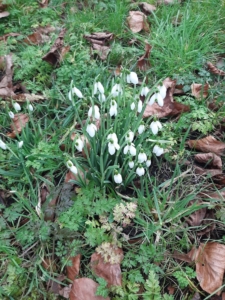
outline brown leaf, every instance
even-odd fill
[[[179,252],[175,250],[173,254],[172,255],[173,258],[189,263],[193,262],[193,260],[190,256],[190,255],[182,253]]]
[[[197,278],[202,289],[210,294],[215,292],[219,288],[222,286],[224,273],[225,269],[225,245],[220,244],[216,242],[210,242],[205,244],[201,243],[198,249],[194,248],[190,251],[195,251],[195,258]],[[220,295],[221,291],[220,291],[215,294]]]
[[[137,33],[141,31],[142,30],[149,32],[149,25],[147,22],[147,18],[145,14],[139,11],[129,11],[129,16],[127,19],[129,28],[130,28],[133,33]]]
[[[200,153],[195,155],[195,161],[199,162],[197,163],[206,164],[207,166],[208,167],[213,167],[222,170],[222,162],[221,157],[213,153]]]
[[[223,155],[225,147],[225,143],[221,142],[217,140],[212,136],[208,136],[204,138],[199,140],[189,140],[187,143],[189,147],[204,152],[211,152],[216,154],[220,156],[221,155]]]
[[[210,72],[213,74],[221,76],[225,76],[225,72],[224,71],[219,69],[210,62],[207,62],[207,66]]]
[[[197,292],[196,291],[192,299],[190,300],[200,300],[201,298],[199,293]]]
[[[59,295],[60,295],[65,298],[68,299],[69,299],[70,291],[71,293],[72,284],[71,284],[66,287],[60,289],[59,291]]]
[[[0,97],[5,98],[6,96],[11,97],[14,95],[12,82],[13,70],[12,54],[11,54],[4,56],[5,66],[5,74],[2,79],[0,83]]]
[[[20,113],[19,114],[15,114],[14,119],[13,117],[11,126],[12,132],[7,134],[8,137],[15,138],[17,134],[21,133],[22,129],[24,128],[26,124],[29,120],[29,118],[28,114],[24,114]]]
[[[64,44],[64,36],[66,32],[66,29],[62,29],[58,37],[54,43],[50,50],[46,55],[42,57],[42,60],[44,60],[50,64],[55,66],[56,65],[60,62],[61,58],[61,54]]]
[[[42,9],[43,8],[44,8],[48,6],[48,4],[49,0],[43,0],[40,2],[39,3]]]
[[[195,174],[200,175],[208,175],[210,174],[212,176],[218,175],[222,173],[222,170],[216,169],[205,169],[195,165],[193,166],[194,168]]]
[[[191,86],[192,94],[196,99],[200,99],[201,100],[202,98],[206,98],[208,95],[209,84],[207,83],[203,86],[204,85],[200,84],[193,83]]]
[[[213,176],[213,178],[212,178],[215,183],[222,186],[225,186],[225,174],[220,174]]]
[[[156,6],[150,4],[145,2],[140,2],[139,5],[145,14],[147,14],[147,15],[155,11],[156,10]]]
[[[97,288],[99,285],[91,279],[87,278],[78,278],[80,279],[75,279],[73,282],[71,291],[69,295],[69,299],[72,300],[110,300],[109,296],[105,298],[101,296],[95,296]]]
[[[161,118],[167,116],[175,116],[190,110],[189,106],[174,101],[173,96],[174,88],[175,90],[176,81],[169,78],[166,78],[163,82],[167,89],[167,93],[165,98],[164,99],[164,103],[163,107],[160,107],[156,102],[152,105],[147,105],[143,114],[143,118],[149,117],[150,116],[155,115],[159,118]]]
[[[0,18],[3,18],[9,16],[10,14],[10,13],[6,11],[4,12],[0,12]]]
[[[145,46],[145,52],[143,56],[139,58],[137,63],[138,67],[141,71],[147,71],[150,67],[149,56],[152,48],[150,44],[146,43]]]
[[[202,207],[204,208],[201,208],[195,211],[188,216],[188,218],[186,218],[187,223],[191,226],[197,226],[201,225],[202,222],[205,217],[206,213],[206,207]],[[192,205],[196,202],[193,200],[189,202],[189,205]],[[203,202],[201,201],[199,199],[198,204],[200,204]]]
[[[72,265],[73,266],[66,266],[67,277],[72,281],[74,280],[77,275],[78,277],[80,266],[81,254],[79,254],[75,256],[70,258],[69,260],[71,261]]]
[[[9,34],[4,34],[4,35],[0,37],[0,41],[4,40],[5,42],[8,37],[10,37],[20,36],[20,34],[18,33],[7,33]]]
[[[109,43],[113,38],[113,34],[108,32],[96,32],[98,33],[93,33],[90,35],[85,35],[84,38],[91,42],[92,46],[92,50],[97,52],[99,56],[102,60],[106,60],[107,57],[110,50]]]
[[[36,28],[35,32],[27,36],[23,41],[28,44],[40,44],[46,42],[50,40],[50,38],[49,34],[55,31],[55,27],[51,26],[52,25],[48,25],[46,26],[40,26],[37,28]]]
[[[42,261],[42,263],[41,263],[44,268],[44,269],[54,271],[55,273],[56,269],[56,266],[55,261],[50,258],[46,257],[44,257]]]
[[[91,267],[97,276],[104,278],[108,283],[108,286],[114,285],[117,286],[121,286],[122,284],[122,277],[121,273],[120,264],[118,263],[112,264],[109,262],[105,262],[103,257],[99,254],[98,253],[94,253],[91,257]],[[123,250],[119,248],[115,248],[111,245],[112,251],[112,255],[120,255],[122,261],[123,255]]]
[[[182,0],[158,0],[157,3],[158,4],[164,4],[168,5],[172,4],[181,3]]]

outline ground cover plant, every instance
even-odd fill
[[[78,1],[44,0],[40,1],[2,0],[0,6],[0,299],[55,299],[85,300],[122,299],[126,300],[145,299],[224,299],[225,245],[224,166],[225,136],[224,82],[225,70],[224,37],[225,3],[221,0],[163,0],[159,1],[101,0]]]

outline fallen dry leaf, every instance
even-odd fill
[[[225,72],[224,71],[219,69],[210,62],[207,62],[207,66],[210,72],[213,74],[221,76],[225,76]]]
[[[65,298],[68,299],[69,299],[70,291],[71,293],[72,284],[68,285],[67,287],[61,288],[60,287],[59,294],[60,295]]]
[[[196,99],[200,99],[201,100],[202,98],[206,98],[208,95],[209,84],[207,83],[203,86],[204,85],[200,84],[193,83],[191,86],[192,94]]]
[[[218,169],[208,169],[207,167],[207,169],[199,167],[199,166],[194,165],[193,167],[194,167],[195,174],[200,175],[209,175],[213,177],[213,176],[217,175],[222,174],[222,170]]]
[[[149,14],[155,11],[156,10],[156,6],[150,4],[145,2],[140,2],[139,5],[141,9],[142,9],[145,14]]]
[[[43,0],[40,2],[39,0],[40,7],[43,8],[47,7],[48,5],[49,0]]]
[[[98,33],[93,33],[89,35],[85,35],[84,38],[91,42],[92,46],[92,50],[97,52],[101,60],[106,60],[107,57],[110,50],[109,42],[113,39],[113,34],[108,32],[96,32]]]
[[[220,156],[223,155],[225,148],[225,143],[221,142],[217,140],[212,136],[208,136],[204,138],[199,140],[189,140],[187,143],[189,147],[204,152],[211,152],[216,154]]]
[[[80,266],[81,254],[79,254],[75,256],[70,258],[69,261],[71,261],[72,265],[73,266],[66,266],[67,277],[72,281],[74,280],[77,275],[78,277]]]
[[[91,267],[95,274],[100,277],[104,278],[107,282],[109,287],[110,286],[114,285],[115,286],[121,286],[122,284],[122,276],[121,272],[120,263],[111,264],[110,262],[105,262],[103,257],[99,254],[98,253],[94,253],[91,257]],[[123,254],[123,250],[119,248],[116,248],[116,249],[112,246],[111,245],[112,250],[112,254],[113,253],[120,256],[122,262]]]
[[[149,32],[149,25],[147,22],[147,18],[145,14],[139,11],[129,11],[129,16],[127,19],[128,25],[130,29],[133,33],[137,33],[143,30],[147,32]]]
[[[14,119],[13,117],[11,126],[12,132],[7,134],[8,137],[15,138],[17,134],[21,133],[22,129],[24,128],[26,124],[29,120],[29,116],[30,115],[21,113],[19,114],[15,114]]]
[[[216,184],[221,186],[225,186],[225,174],[219,174],[212,177],[213,180]]]
[[[201,243],[199,247],[197,248],[194,247],[188,254],[191,258],[192,257],[196,264],[196,268],[197,278],[202,289],[210,294],[215,292],[216,290],[222,286],[224,273],[225,269],[225,245],[220,244],[216,242],[210,242],[205,244]],[[215,294],[220,295],[221,291],[220,291]]]
[[[213,167],[222,170],[222,162],[221,157],[213,153],[199,153],[201,154],[196,154],[194,158],[198,163],[205,164],[206,166],[204,167]]]
[[[91,279],[87,278],[80,278],[74,280],[72,286],[69,296],[69,299],[72,300],[110,300],[109,296],[105,298],[101,296],[95,296],[98,285],[99,286],[96,282]]]
[[[143,118],[149,117],[150,116],[155,115],[159,118],[165,117],[168,116],[176,116],[182,113],[182,112],[186,112],[190,110],[189,106],[174,101],[173,96],[174,91],[176,83],[176,81],[169,78],[166,78],[163,82],[167,89],[166,97],[164,99],[164,103],[163,107],[160,107],[156,102],[152,105],[147,105],[143,114]]]
[[[9,12],[5,11],[6,12],[0,12],[0,18],[2,18],[6,17],[10,15]]]
[[[186,222],[191,226],[197,226],[201,225],[202,222],[205,217],[207,209],[208,208],[204,207],[202,208],[201,208],[197,210],[192,213],[186,218]],[[189,206],[190,206],[196,202],[193,200],[189,202]],[[198,203],[200,206],[202,203],[202,201],[199,200]]]
[[[3,59],[5,62],[5,74],[1,80],[0,85],[0,97],[3,98],[8,97],[12,97],[14,94],[12,87],[13,89],[12,79],[13,73],[13,69],[12,54],[8,54],[10,55],[5,55]]]
[[[4,35],[0,37],[0,41],[4,40],[5,41],[6,41],[8,37],[12,37],[19,36],[21,35],[18,33],[7,33],[9,34],[4,34]]]
[[[196,291],[192,299],[190,300],[200,300],[201,298],[200,294],[197,292]]]
[[[166,4],[167,5],[172,4],[181,3],[182,0],[158,0],[157,3],[157,4],[161,5],[159,4]]]
[[[55,261],[50,258],[46,257],[44,257],[42,261],[42,263],[41,263],[44,268],[44,269],[49,270],[56,272],[56,268],[57,270],[56,266]]]
[[[43,27],[41,26],[37,28],[36,28],[35,32],[27,36],[23,41],[28,44],[40,44],[49,41],[50,37],[49,38],[49,34],[55,31],[55,27],[51,26],[52,25],[48,25]]]
[[[62,29],[56,40],[50,50],[46,55],[42,57],[42,60],[44,60],[50,64],[56,66],[61,60],[62,50],[64,46],[64,36],[66,32],[66,29]]]
[[[139,70],[143,71],[147,71],[150,67],[149,56],[152,48],[150,44],[146,43],[145,46],[145,51],[144,55],[139,58],[137,63]]]

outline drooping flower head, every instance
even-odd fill
[[[97,130],[97,128],[95,124],[91,123],[90,122],[87,126],[86,130],[87,132],[90,136],[90,137],[94,137]]]
[[[131,73],[127,75],[127,83],[131,83],[135,85],[138,84],[138,77],[136,73],[134,72],[129,72]]]
[[[88,114],[89,117],[93,117],[92,116],[96,119],[100,119],[100,114],[99,107],[95,105],[93,107],[92,105],[89,109]]]
[[[114,178],[115,183],[120,184],[121,184],[123,180],[122,181],[122,177],[121,174],[117,171],[115,171]]]
[[[156,135],[158,133],[159,129],[163,128],[162,127],[162,124],[158,121],[153,121],[152,123],[151,121],[150,128],[151,129],[153,134]]]
[[[110,109],[109,113],[111,117],[114,116],[118,115],[117,114],[117,104],[115,100],[112,100],[111,103]]]
[[[115,154],[116,150],[119,150],[120,148],[119,144],[118,143],[118,139],[116,134],[114,133],[112,133],[108,135],[107,140],[109,141],[108,146],[108,150],[110,154],[111,155]]]

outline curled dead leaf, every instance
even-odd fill
[[[147,18],[145,14],[139,11],[129,11],[129,16],[127,19],[128,25],[130,29],[133,33],[137,33],[143,30],[147,32],[149,32],[149,25],[147,22]]]
[[[22,129],[26,126],[26,124],[29,120],[29,116],[28,114],[24,114],[20,113],[21,114],[15,114],[14,119],[13,117],[11,126],[12,132],[7,134],[8,137],[15,138],[17,134],[21,133]]]
[[[202,222],[206,214],[206,209],[207,211],[206,207],[202,207],[204,208],[201,208],[197,210],[192,213],[186,218],[186,222],[191,226],[197,226],[201,225]],[[189,205],[192,205],[196,202],[193,200],[189,202]],[[198,204],[202,204],[202,200],[201,202],[199,199]]]
[[[145,51],[144,55],[139,58],[137,63],[138,67],[141,71],[147,71],[150,67],[149,56],[152,48],[150,44],[146,43],[145,46]]]
[[[69,261],[71,261],[72,266],[66,266],[67,277],[72,281],[74,280],[77,275],[78,277],[80,266],[81,254],[79,254],[75,256],[70,258]]]
[[[144,13],[148,15],[149,14],[155,11],[156,10],[156,6],[153,5],[146,2],[140,2],[139,5],[141,9],[142,9]]]
[[[0,18],[3,18],[8,16],[11,14],[7,11],[3,11],[5,12],[0,12]]]
[[[105,298],[101,296],[95,296],[98,285],[99,286],[96,282],[91,279],[87,278],[80,278],[74,280],[72,286],[69,296],[69,299],[72,300],[110,300],[109,296]]]
[[[207,83],[203,86],[204,85],[200,84],[193,83],[191,86],[192,94],[196,99],[200,99],[201,100],[202,98],[206,98],[208,95],[209,84]]]
[[[194,167],[195,174],[200,175],[208,175],[213,176],[218,175],[222,173],[222,170],[218,169],[208,169],[207,167],[207,169],[199,167],[199,166],[194,165],[193,167]]]
[[[194,261],[195,261],[196,267],[197,278],[202,289],[210,294],[213,293],[222,286],[225,268],[225,245],[220,244],[216,242],[211,242],[204,244],[202,242],[198,248],[194,248],[187,254],[193,257]],[[221,291],[219,291],[215,294],[220,295]]]
[[[225,72],[224,71],[219,69],[210,62],[207,62],[207,66],[210,72],[213,74],[221,76],[225,76]]]
[[[213,153],[200,153],[195,155],[195,161],[199,162],[197,163],[205,164],[207,168],[208,167],[213,167],[221,170],[222,168],[222,162],[221,157]]]
[[[204,152],[211,152],[216,154],[220,156],[221,155],[223,155],[225,148],[225,143],[221,142],[217,140],[212,136],[208,136],[204,138],[199,140],[189,140],[187,143],[189,147]]]
[[[103,257],[99,254],[98,253],[94,253],[91,257],[91,267],[95,274],[100,277],[104,278],[107,282],[109,287],[110,286],[114,285],[115,286],[121,286],[122,284],[122,276],[121,272],[120,263],[116,263],[112,264],[109,262],[105,262]],[[116,255],[121,257],[120,262],[122,261],[123,257],[123,250],[119,248],[116,248],[111,245],[112,253],[112,255]]]

